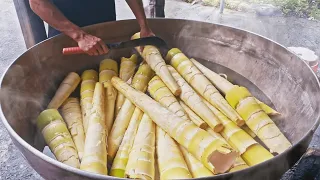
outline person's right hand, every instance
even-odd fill
[[[91,35],[89,34],[83,34],[81,38],[77,39],[78,45],[83,51],[92,56],[93,55],[100,55],[108,53],[109,50],[105,43],[99,38]]]

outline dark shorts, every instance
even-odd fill
[[[66,17],[68,19],[75,24],[80,27],[82,27],[94,24],[111,21],[115,21],[116,19],[115,3],[114,0],[51,0],[52,2]],[[59,31],[49,26],[48,35],[48,37],[51,37],[61,33]]]

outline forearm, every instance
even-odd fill
[[[70,21],[60,12],[58,8],[57,8],[48,0],[29,0],[31,9],[43,20],[48,23],[48,24],[54,28],[70,37],[75,40],[81,39],[82,37],[85,33],[77,26]]]
[[[131,9],[135,16],[139,24],[141,29],[146,28],[148,28],[148,26],[145,13],[144,11],[143,4],[142,0],[126,0],[127,3]]]

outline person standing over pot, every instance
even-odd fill
[[[115,0],[29,0],[31,9],[44,21],[49,24],[48,37],[52,37],[61,33],[65,34],[77,42],[79,47],[85,52],[90,55],[99,55],[107,53],[108,49],[104,42],[98,37],[96,37],[87,33],[80,28],[81,27],[103,22],[114,21],[116,20],[115,4]],[[140,33],[141,37],[155,36],[154,34],[148,25],[143,7],[142,0],[126,0],[137,20],[140,26]]]

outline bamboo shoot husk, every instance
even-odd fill
[[[205,122],[195,113],[181,100],[179,100],[179,102],[182,108],[184,109],[188,116],[190,120],[196,124],[199,128],[203,129],[207,129],[208,126],[206,122]]]
[[[108,137],[108,157],[109,163],[112,162],[120,145],[126,130],[129,125],[129,123],[135,108],[134,104],[132,104],[130,100],[126,99],[115,120],[109,136]],[[154,73],[148,64],[144,63],[142,63],[139,67],[132,81],[132,87],[139,91],[144,92],[146,91],[148,83],[150,80],[154,75]]]
[[[187,105],[197,114],[216,132],[220,132],[223,128],[223,126],[219,120],[204,103],[201,98],[189,85],[176,70],[172,67],[168,65],[168,68],[174,78],[177,82],[181,89],[180,99]]]
[[[160,174],[160,179],[162,180],[173,179],[188,179],[192,178],[191,173],[190,173],[186,163],[182,154],[178,146],[174,140],[165,132],[158,126],[156,128],[156,148],[158,165]]]
[[[223,113],[230,119],[240,126],[244,125],[244,121],[237,113],[228,103],[219,92],[213,85],[203,74],[190,60],[190,59],[183,54],[179,49],[173,47],[168,53],[168,59],[167,59],[170,63],[177,71],[194,89],[196,91],[202,96],[209,102]]]
[[[82,170],[99,174],[107,175],[108,172],[107,167],[107,149],[106,144],[107,130],[105,120],[105,97],[105,93],[102,83],[97,82],[95,86],[93,98],[92,103],[92,107],[90,113],[87,132],[85,141],[84,154],[81,163],[80,168]]]
[[[45,141],[55,156],[57,160],[72,167],[79,168],[80,164],[77,150],[75,145],[65,123],[63,119],[59,113],[57,109],[48,109],[41,112],[37,119],[37,127],[43,135]]]
[[[81,111],[79,99],[77,98],[68,98],[62,105],[61,111],[62,113],[63,119],[64,119],[66,123],[73,140],[77,149],[80,160],[82,159],[83,154],[84,150],[85,136]]]
[[[131,150],[137,131],[138,128],[142,117],[143,113],[140,109],[136,107],[132,116],[127,130],[126,131],[120,146],[117,152],[111,167],[110,175],[116,177],[125,178],[125,170],[127,165],[129,154]]]
[[[141,54],[143,58],[150,66],[155,72],[162,80],[174,95],[177,96],[181,93],[181,90],[169,71],[166,65],[166,63],[158,49],[154,46],[146,45],[148,46],[144,46],[144,48],[142,54]],[[140,38],[140,33],[137,33],[132,36],[132,39],[135,39]]]
[[[192,63],[214,84],[216,88],[224,94],[225,94],[232,89],[233,85],[233,84],[226,79],[222,77],[218,74],[209,69],[197,61],[195,59],[191,58]],[[256,100],[263,110],[269,115],[280,115],[280,113],[275,110],[257,99]]]
[[[133,146],[130,152],[126,169],[125,173],[127,178],[140,179],[154,179],[155,173],[155,166],[154,168],[155,162],[155,125],[148,115],[144,114],[139,125],[139,127],[135,137]]]
[[[137,55],[134,54],[129,58],[122,57],[121,60],[119,76],[123,81],[127,81],[134,75],[135,69],[137,63],[137,59],[138,59]],[[115,117],[116,117],[120,110],[125,100],[125,96],[124,96],[120,93],[118,93],[116,101]]]
[[[198,178],[212,176],[215,175],[210,171],[197,159],[182,146],[180,144],[180,149],[183,154],[184,158],[191,173],[194,179],[195,178]]]
[[[98,80],[98,73],[94,70],[90,69],[92,70],[86,70],[82,73],[81,77],[80,96],[80,103],[82,115],[83,123],[83,125],[85,133],[86,134],[88,126],[88,124],[90,113],[92,106],[92,101],[95,85]]]
[[[73,72],[72,72],[68,74],[59,86],[55,94],[49,104],[47,108],[48,109],[58,109],[63,103],[70,95],[76,88],[80,82],[80,77],[77,73]]]
[[[231,147],[219,140],[214,138],[207,132],[197,127],[193,122],[184,120],[145,94],[134,89],[120,79],[120,78],[114,77],[112,79],[112,83],[115,88],[123,94],[133,103],[145,113],[149,115],[152,120],[180,144],[184,146],[191,153],[205,165],[210,170],[215,173],[223,173],[229,170],[238,154]]]
[[[222,113],[208,102],[206,100],[205,102],[210,109],[214,112],[224,125],[225,127],[221,134],[223,137],[231,146],[239,151],[241,156],[246,163],[250,166],[252,166],[273,158],[273,156],[271,153],[258,143],[249,135],[239,127],[233,122],[230,120]]]
[[[117,62],[111,59],[106,59],[101,61],[99,69],[99,82],[102,83],[105,89],[105,112],[106,118],[105,118],[107,130],[108,134],[110,132],[114,121],[115,103],[117,95],[117,91],[116,90],[112,85],[110,81],[113,76],[118,76],[118,67]]]
[[[280,154],[292,146],[286,137],[282,134],[280,130],[266,113],[262,110],[260,106],[245,87],[233,86],[233,88],[227,92],[226,97],[227,100],[233,108],[235,108],[240,115],[245,119],[248,126],[258,137],[266,146],[270,149],[271,153],[276,153]]]

